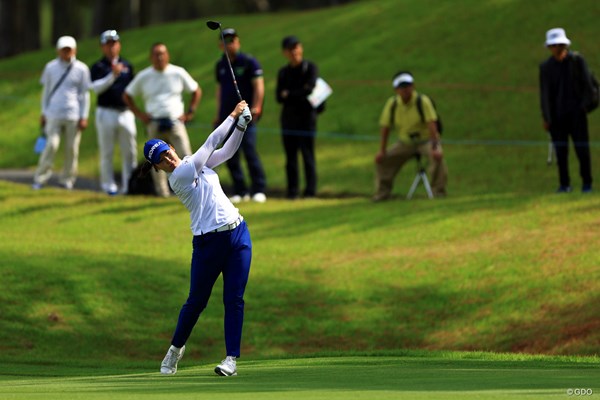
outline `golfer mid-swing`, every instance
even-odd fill
[[[186,342],[201,313],[207,305],[213,286],[219,275],[223,274],[224,331],[225,335],[226,357],[215,369],[216,373],[223,376],[237,375],[236,358],[240,356],[240,350],[244,310],[244,293],[250,270],[252,247],[250,235],[243,218],[224,193],[218,177],[213,168],[225,162],[237,151],[246,129],[252,118],[246,102],[241,101],[225,121],[211,133],[204,144],[192,155],[180,159],[174,149],[162,140],[152,139],[145,143],[144,152],[148,165],[171,174],[168,179],[174,192],[190,212],[193,243],[189,297],[181,309],[170,347],[161,365],[161,374],[176,374],[177,364],[184,354]],[[231,135],[221,148],[216,149],[226,138],[234,123],[236,125]]]

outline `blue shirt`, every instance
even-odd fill
[[[253,88],[252,83],[253,79],[263,76],[263,71],[260,65],[256,59],[250,55],[239,52],[232,62],[232,68],[242,97],[248,104],[252,108],[253,94]],[[233,83],[230,70],[224,54],[216,65],[216,81],[221,85],[221,91],[219,113],[219,117],[221,121],[226,119],[227,117],[239,102],[239,99]]]
[[[111,86],[105,91],[98,95],[97,106],[122,109],[127,108],[122,98],[122,95],[126,86],[134,79],[134,73],[132,65],[126,60],[119,58],[119,63],[125,64],[120,74]],[[109,74],[112,74],[112,68],[111,61],[105,57],[95,63],[91,68],[91,80],[94,81],[105,77]]]

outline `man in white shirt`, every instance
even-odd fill
[[[121,48],[120,37],[116,30],[106,30],[100,36],[100,41],[103,57],[91,66],[92,89],[98,94],[95,121],[98,141],[100,164],[100,184],[103,191],[110,195],[117,195],[118,187],[114,177],[113,160],[115,142],[119,142],[121,158],[121,193],[128,194],[128,183],[132,173],[137,164],[137,150],[135,117],[125,104],[122,95],[127,85],[133,80],[134,74],[133,67],[130,62],[120,56]]]
[[[46,64],[40,80],[43,85],[41,123],[44,129],[47,140],[46,145],[41,155],[34,176],[33,189],[40,189],[50,179],[55,156],[60,143],[61,134],[64,134],[65,144],[65,156],[63,173],[59,183],[68,190],[72,189],[76,181],[81,133],[87,127],[90,104],[89,90],[91,85],[90,71],[86,64],[76,59],[77,46],[74,38],[70,36],[63,36],[58,39],[56,46],[58,57]]]
[[[146,126],[148,139],[157,138],[172,144],[178,154],[184,156],[192,154],[191,147],[185,123],[192,119],[201,97],[201,89],[197,83],[184,68],[169,63],[170,59],[167,47],[162,43],[154,43],[151,48],[150,58],[152,65],[141,71],[126,88],[122,98],[131,110]],[[163,197],[171,196],[166,174],[162,171],[157,172],[153,170],[152,175],[156,194]],[[190,102],[186,112],[184,106],[182,92],[192,93]],[[136,104],[134,98],[139,96],[143,98],[145,109],[145,113]]]

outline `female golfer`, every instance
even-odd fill
[[[250,270],[252,246],[249,232],[243,218],[224,193],[218,177],[213,168],[226,161],[237,151],[247,126],[252,118],[246,102],[241,101],[227,119],[210,134],[206,141],[193,155],[180,159],[173,148],[159,138],[145,142],[144,153],[150,167],[170,173],[169,182],[174,192],[190,212],[193,246],[189,297],[181,309],[170,347],[161,365],[161,374],[176,374],[177,364],[184,354],[186,342],[201,313],[206,308],[214,283],[222,272],[223,276],[224,329],[226,350],[226,357],[215,369],[216,373],[223,376],[237,375],[236,358],[240,356],[240,349],[244,309],[244,293]],[[231,130],[236,123],[231,135],[221,148],[216,150]]]

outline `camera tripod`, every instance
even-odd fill
[[[426,174],[425,169],[421,161],[421,155],[418,153],[416,153],[415,156],[417,164],[417,173],[414,179],[409,191],[407,195],[407,199],[411,199],[420,181],[422,181],[426,191],[429,199],[433,199],[433,194]]]

